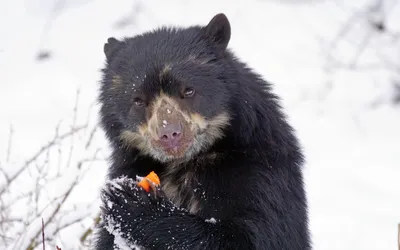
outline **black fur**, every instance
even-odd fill
[[[102,195],[104,201],[103,212],[106,225],[119,222],[122,236],[130,244],[135,243],[149,249],[235,249],[306,250],[311,248],[308,229],[307,206],[302,174],[303,157],[298,141],[280,108],[277,96],[272,93],[270,85],[226,49],[230,36],[230,26],[225,16],[220,15],[206,27],[195,26],[183,29],[173,28],[163,28],[121,41],[112,40],[112,47],[105,45],[107,60],[100,95],[102,124],[111,143],[113,151],[109,176],[110,180],[124,175],[135,180],[136,175],[143,176],[154,170],[160,177],[162,183],[168,181],[176,184],[183,199],[179,209],[166,197],[161,187],[156,194],[147,194],[127,180],[119,180],[117,188],[109,183]],[[193,159],[172,168],[169,163],[162,162],[141,154],[137,149],[124,147],[118,137],[124,129],[135,129],[135,126],[146,120],[146,112],[133,108],[132,98],[136,89],[148,103],[161,90],[172,96],[179,96],[179,90],[183,85],[195,86],[197,97],[187,103],[191,109],[210,119],[223,112],[227,112],[231,116],[230,125],[224,131],[224,137],[197,154]],[[95,243],[96,250],[113,250],[113,237],[104,228],[100,228]],[[170,73],[175,80],[165,85],[160,84],[159,72],[167,62],[173,65]],[[199,201],[199,211],[193,214],[188,211],[190,196]],[[118,90],[111,90],[111,84],[116,73],[123,83]],[[216,223],[205,221],[215,217]],[[106,204],[111,200],[112,206]],[[185,178],[188,182],[182,183]]]

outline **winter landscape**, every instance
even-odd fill
[[[183,0],[121,0],[112,2],[105,0],[2,0],[0,4],[0,142],[0,249],[42,249],[42,227],[44,228],[46,249],[89,249],[93,229],[99,214],[99,192],[105,181],[109,146],[98,123],[98,106],[97,99],[101,68],[104,64],[103,46],[108,37],[131,36],[164,25],[205,25],[214,14],[222,12],[229,17],[232,27],[231,49],[243,60],[274,84],[274,91],[281,96],[283,105],[302,143],[306,157],[305,180],[309,204],[310,225],[314,250],[389,250],[398,248],[398,227],[400,217],[400,0],[358,0],[354,1],[334,0],[248,0],[191,1]]]

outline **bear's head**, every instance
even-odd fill
[[[117,144],[121,142],[125,146],[137,149],[141,153],[163,162],[178,160],[189,160],[195,155],[207,149],[224,136],[224,130],[229,126],[231,117],[229,104],[232,98],[227,77],[234,67],[227,58],[227,46],[230,39],[230,23],[224,14],[218,14],[205,26],[195,26],[187,28],[162,28],[130,38],[119,40],[110,37],[104,47],[104,51],[106,58],[106,66],[103,70],[103,77],[100,95],[102,124],[109,138]]]

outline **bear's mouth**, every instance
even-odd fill
[[[161,162],[182,161],[188,161],[194,156],[214,144],[216,140],[222,138],[224,134],[223,131],[225,127],[229,125],[229,121],[230,119],[227,113],[222,113],[212,118],[207,120],[196,114],[191,115],[194,119],[183,127],[181,139],[176,145],[168,146],[167,147],[161,143],[159,137],[151,136],[155,134],[149,129],[149,124],[144,124],[139,127],[137,132],[126,130],[121,133],[121,139],[127,147],[137,148],[141,154],[149,156]],[[201,118],[201,126],[196,122]]]
[[[152,138],[148,138],[154,150],[161,152],[167,156],[165,157],[180,158],[181,158],[185,156],[185,155],[190,149],[194,142],[195,134],[193,133],[185,133],[187,134],[182,134],[177,140],[173,141],[164,142],[160,140],[161,139],[156,140]]]

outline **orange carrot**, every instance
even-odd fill
[[[138,181],[138,186],[142,187],[147,192],[149,192],[151,187],[150,182],[151,182],[156,186],[160,184],[160,182],[159,178],[155,172],[153,171],[150,172],[150,173],[139,182]]]

